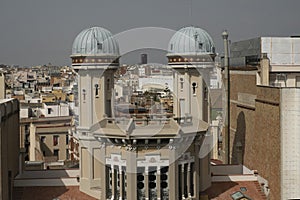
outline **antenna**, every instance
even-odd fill
[[[189,14],[189,19],[190,17],[189,22],[190,20],[190,25],[192,25],[192,0],[190,0]]]
[[[102,49],[102,45],[97,38],[95,34],[94,30],[92,30],[93,36],[97,43],[97,47],[98,51],[100,49]]]

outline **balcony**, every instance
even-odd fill
[[[91,130],[95,137],[123,139],[138,138],[164,138],[181,137],[180,134],[205,133],[208,129],[208,124],[201,120],[193,119],[192,116],[187,116],[179,118],[171,118],[173,114],[169,115],[159,114],[136,114],[131,118],[107,118],[94,125]]]

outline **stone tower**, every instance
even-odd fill
[[[205,31],[203,29],[191,26],[183,28],[176,32],[169,42],[168,52],[168,64],[175,70],[174,79],[174,94],[177,98],[174,98],[174,113],[176,117],[183,118],[191,116],[195,119],[201,120],[209,122],[209,108],[208,104],[209,100],[208,92],[209,71],[213,69],[214,66],[215,50],[214,44],[209,34]]]
[[[91,189],[99,186],[92,183],[95,178],[94,172],[88,168],[93,166],[95,161],[93,156],[95,148],[99,147],[99,144],[93,135],[93,130],[95,126],[97,126],[102,119],[111,117],[112,113],[111,104],[112,106],[112,94],[114,86],[114,73],[117,69],[119,65],[119,49],[118,44],[109,31],[103,28],[97,27],[93,27],[84,30],[74,39],[72,50],[72,65],[74,69],[78,74],[78,88],[79,110],[79,124],[76,128],[77,133],[80,143],[80,156],[81,160],[80,165],[81,174],[80,181],[80,189],[85,192],[93,196],[99,196],[97,190],[91,190]]]

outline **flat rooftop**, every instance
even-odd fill
[[[181,122],[176,121],[172,118],[142,119],[134,119],[133,118],[119,121],[116,119],[105,119],[94,125],[92,129],[94,134],[99,136],[112,137],[112,136],[116,138],[120,137],[135,137],[139,138],[148,137],[158,137],[156,138],[171,137],[169,136],[175,137],[180,134],[184,134],[205,133],[208,129],[208,124],[202,120],[198,120],[190,118],[189,119],[185,119]]]

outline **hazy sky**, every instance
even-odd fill
[[[287,36],[300,34],[300,0],[192,0],[192,20],[189,13],[190,0],[75,0],[0,0],[0,63],[6,64],[33,65],[38,65],[51,63],[55,65],[70,65],[71,46],[74,39],[81,30],[93,26],[101,26],[107,28],[114,34],[138,27],[151,26],[168,28],[176,30],[191,24],[203,28],[213,37],[218,52],[222,52],[223,45],[221,38],[221,34],[224,29],[228,29],[231,41],[236,41],[259,36]]]

